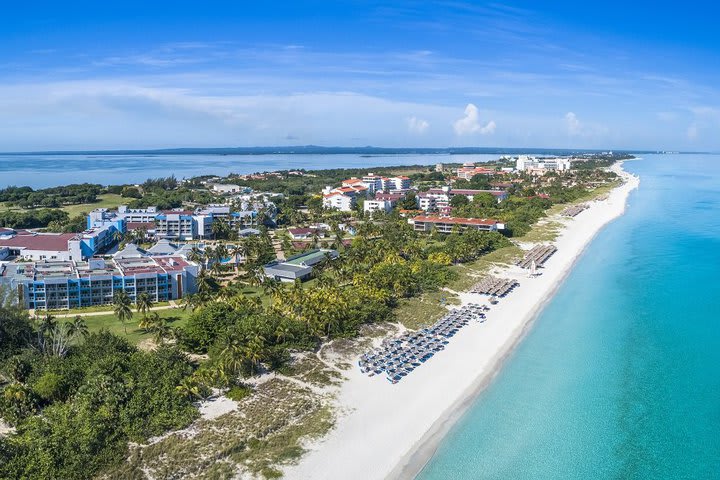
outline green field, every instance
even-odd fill
[[[128,203],[130,199],[124,198],[117,194],[102,194],[97,197],[98,201],[94,203],[86,204],[70,205],[62,207],[61,209],[67,212],[71,218],[84,213],[88,213],[92,210],[98,208],[115,208],[119,205]]]
[[[126,323],[127,329],[127,337],[122,323],[111,313],[104,315],[83,316],[83,319],[87,325],[90,332],[96,332],[105,329],[119,336],[126,338],[132,343],[136,344],[143,340],[152,338],[152,335],[146,333],[142,330],[138,328],[138,324],[142,317],[140,313],[133,311],[133,318]],[[183,326],[192,312],[190,309],[184,310],[181,307],[176,309],[164,309],[155,311],[162,318],[167,318],[171,327]],[[72,320],[68,318],[58,320]]]
[[[74,217],[83,213],[88,213],[92,210],[98,208],[115,208],[120,205],[128,203],[130,199],[124,198],[120,195],[116,194],[103,194],[98,196],[98,201],[94,203],[85,204],[69,205],[59,208],[68,213],[70,217]],[[23,210],[20,208],[7,206],[5,202],[0,202],[0,212],[11,210]]]

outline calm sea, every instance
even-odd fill
[[[600,233],[499,375],[448,435],[418,478],[422,480],[457,479],[701,479],[720,478],[720,156],[683,155],[645,156],[643,160],[625,163],[628,170],[641,176],[641,188],[630,195],[628,212]]]
[[[431,165],[442,163],[484,162],[497,159],[499,155],[476,154],[462,155],[440,154],[401,154],[379,155],[339,154],[291,154],[235,155],[184,154],[178,155],[153,154],[143,155],[55,155],[49,154],[27,155],[16,155],[0,154],[0,188],[12,185],[39,188],[85,182],[105,184],[141,183],[149,178],[165,177],[173,174],[179,179],[202,175],[226,175],[232,173],[243,174],[266,171],[297,169],[366,168],[393,165]]]

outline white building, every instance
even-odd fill
[[[566,158],[548,158],[540,160],[532,157],[521,155],[516,159],[516,170],[538,175],[542,175],[548,171],[568,171],[571,167],[571,160]]]
[[[351,211],[356,203],[355,196],[339,192],[331,192],[331,193],[323,195],[323,207],[330,209],[334,209],[347,212]]]
[[[381,211],[387,213],[391,211],[393,207],[393,202],[386,200],[366,200],[363,205],[364,212],[372,214],[372,213]]]
[[[212,187],[213,191],[222,195],[236,194],[241,193],[245,190],[238,185],[232,184],[213,184]]]
[[[382,180],[383,190],[387,191],[400,190],[408,190],[411,184],[409,177],[403,176],[396,177],[388,177],[390,178],[383,177]]]

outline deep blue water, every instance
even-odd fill
[[[641,176],[640,189],[631,194],[626,214],[606,227],[592,243],[495,380],[446,437],[433,458],[417,478],[421,480],[454,479],[701,479],[720,478],[720,155],[645,155],[643,160],[625,163],[626,169]]]
[[[26,155],[0,154],[0,188],[12,185],[39,188],[85,182],[107,184],[141,183],[149,178],[165,177],[173,174],[179,179],[202,175],[226,175],[232,173],[243,174],[266,171],[293,169],[368,168],[391,165],[432,165],[436,163],[461,163],[469,161],[482,162],[498,159],[498,154],[473,154],[467,155],[437,154],[396,154],[363,156],[358,154],[277,154],[255,155],[165,154],[77,155],[57,154],[40,154]]]

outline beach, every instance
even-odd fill
[[[448,430],[499,371],[504,361],[532,324],[533,320],[551,298],[586,247],[605,224],[623,214],[629,193],[639,185],[639,179],[623,171],[620,163],[612,168],[624,178],[624,183],[616,188],[603,200],[589,202],[589,208],[574,218],[558,217],[552,219],[565,225],[556,240],[552,242],[559,249],[539,271],[541,275],[530,279],[527,271],[514,266],[493,272],[498,276],[518,279],[520,286],[491,308],[484,323],[471,323],[452,338],[444,350],[394,386],[383,379],[362,374],[356,366],[346,374],[348,380],[343,384],[337,397],[338,417],[335,428],[324,438],[307,447],[309,451],[298,464],[287,468],[284,473],[289,479],[358,479],[413,478],[427,462]],[[487,296],[462,292],[459,296],[462,303],[487,303]],[[528,250],[532,245],[522,245]]]

